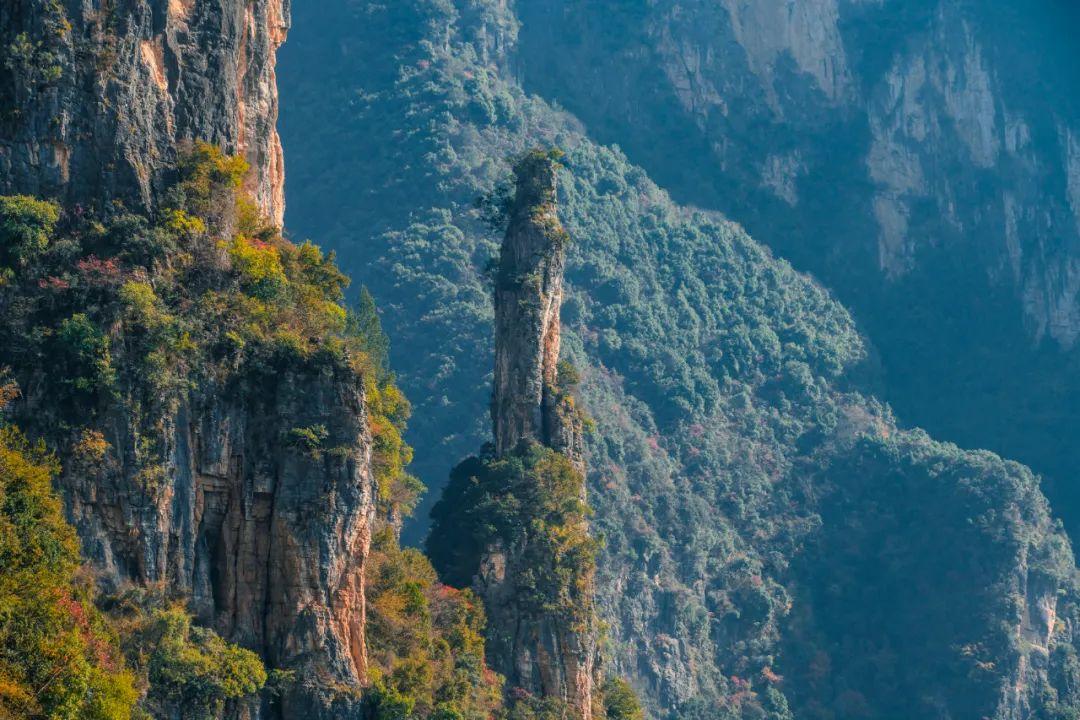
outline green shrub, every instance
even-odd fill
[[[413,720],[414,714],[415,700],[392,687],[387,687],[380,682],[376,682],[366,696],[366,701],[371,711],[371,717],[375,720]]]
[[[175,706],[183,709],[184,717],[194,720],[210,720],[218,715],[226,702],[250,696],[258,692],[266,682],[267,674],[257,655],[245,649],[227,643],[210,630],[192,625],[190,616],[178,605],[170,608],[153,611],[141,633],[140,644],[149,650],[148,675],[151,701],[163,706]]]
[[[120,302],[124,305],[129,320],[141,327],[148,329],[153,329],[162,325],[168,319],[161,311],[159,299],[155,293],[153,288],[148,282],[128,281],[121,286],[118,295]]]
[[[621,678],[608,677],[602,687],[603,704],[605,709],[606,720],[643,720],[644,716],[640,701],[628,682]]]
[[[184,237],[183,224],[178,218],[175,225],[166,218],[159,222],[153,222],[145,216],[132,214],[121,214],[112,218],[109,224],[105,229],[106,241],[128,265],[153,268],[155,264],[165,261],[178,250],[178,240]]]
[[[539,697],[524,693],[516,693],[510,698],[509,705],[506,715],[506,720],[567,720],[575,715],[565,702],[553,697]]]
[[[405,712],[405,717],[474,720],[486,720],[500,704],[501,679],[484,666],[484,633],[485,615],[479,599],[469,590],[457,590],[440,584],[430,562],[417,549],[401,549],[392,530],[386,527],[373,539],[367,574],[369,656],[374,669],[375,685],[369,701],[377,708],[377,717],[403,717],[395,713]]]
[[[39,200],[29,196],[20,195],[16,196],[0,196],[0,265],[25,265],[39,257],[46,250],[59,218],[59,208],[55,203]]]
[[[311,426],[294,428],[287,433],[286,440],[287,444],[300,450],[306,454],[316,458],[320,457],[325,442],[329,436],[326,426],[321,424]]]
[[[115,382],[115,372],[112,366],[109,338],[83,313],[76,313],[60,323],[57,337],[60,344],[60,355],[66,366],[63,381],[81,393],[94,393],[111,388]]]
[[[588,533],[587,520],[589,510],[584,498],[584,478],[563,454],[535,443],[523,443],[514,452],[499,458],[491,454],[467,459],[452,471],[450,482],[432,512],[432,526],[426,549],[441,578],[452,585],[471,586],[484,552],[498,540],[508,547],[523,547],[522,567],[527,568],[516,580],[522,611],[549,614],[575,626],[588,622],[588,588],[594,572],[597,543]]]
[[[258,298],[268,301],[278,299],[286,290],[288,283],[278,250],[268,243],[239,236],[234,238],[229,247],[229,256],[235,269],[239,274],[241,282],[245,288]]]
[[[203,142],[196,142],[189,151],[181,155],[180,166],[181,181],[170,191],[172,206],[198,218],[213,230],[219,232],[234,224],[239,214],[240,197],[237,193],[249,168],[245,160],[239,156],[227,156],[219,147]]]
[[[579,385],[581,381],[581,376],[580,372],[574,364],[568,360],[559,360],[557,367],[557,379],[559,387],[565,391],[571,391]]]

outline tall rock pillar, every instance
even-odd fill
[[[545,155],[536,152],[522,160],[516,168],[516,191],[508,228],[502,245],[495,291],[496,357],[492,406],[492,414],[496,451],[503,454],[513,449],[524,439],[545,443],[551,393],[557,381],[557,366],[560,344],[560,310],[562,301],[566,235],[557,218],[556,174],[553,162]]]
[[[522,477],[512,477],[502,490],[526,504],[533,498],[548,498],[552,473],[572,478],[569,491],[577,496],[579,510],[559,517],[563,533],[577,538],[581,548],[588,547],[581,418],[559,377],[560,321],[566,246],[569,239],[557,216],[557,164],[551,153],[536,151],[524,157],[515,168],[516,190],[500,258],[495,292],[496,354],[492,408],[495,463],[513,456],[524,465]],[[536,696],[564,701],[574,717],[591,720],[596,650],[596,636],[591,559],[566,568],[574,579],[565,585],[554,583],[541,587],[539,592],[553,594],[545,604],[530,601],[536,568],[554,566],[560,562],[549,537],[542,537],[525,521],[518,535],[495,542],[481,558],[477,585],[487,605],[491,628],[489,646],[494,666],[506,675],[508,686]],[[530,513],[545,513],[542,500],[523,510],[526,521],[533,519]],[[551,515],[543,514],[543,525],[550,522]]]

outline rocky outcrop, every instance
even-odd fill
[[[533,569],[524,559],[527,549],[524,540],[509,547],[499,544],[489,548],[482,559],[475,587],[484,601],[488,616],[488,663],[506,677],[511,696],[523,694],[560,700],[568,705],[574,718],[589,720],[593,717],[593,696],[597,669],[595,621],[582,629],[553,614],[520,612],[519,596],[524,592],[518,581]],[[594,613],[591,598],[585,611]]]
[[[107,209],[117,199],[136,209],[155,205],[156,195],[168,184],[180,147],[197,140],[214,143],[230,154],[242,154],[252,167],[248,189],[266,215],[281,224],[284,210],[283,153],[275,126],[278,109],[274,54],[287,35],[290,0],[141,0],[117,3],[88,3],[75,0],[15,0],[0,7],[0,44],[7,52],[0,79],[0,193],[19,191]]]
[[[515,448],[524,440],[532,440],[561,451],[576,452],[580,458],[580,440],[572,430],[565,427],[565,413],[559,412],[558,369],[566,244],[569,239],[557,216],[555,161],[544,153],[536,152],[525,157],[515,169],[516,179],[515,198],[500,255],[495,291],[495,365],[492,412],[496,453],[503,454]]]
[[[593,530],[606,539],[597,564],[596,602],[607,628],[603,669],[630,676],[654,718],[905,717],[1055,717],[1074,709],[1072,557],[1031,473],[982,453],[963,452],[900,429],[881,405],[851,391],[864,386],[861,330],[829,292],[772,255],[731,222],[672,202],[624,155],[593,142],[617,140],[686,197],[688,185],[721,199],[705,206],[760,208],[752,217],[804,213],[774,233],[810,258],[868,264],[872,289],[880,286],[873,206],[848,200],[873,188],[839,174],[808,174],[805,169],[850,160],[864,174],[863,131],[826,133],[818,123],[863,91],[866,61],[885,72],[900,20],[918,25],[924,3],[799,2],[786,16],[777,2],[514,2],[502,22],[476,28],[475,16],[508,8],[501,0],[433,4],[331,2],[296,7],[306,41],[294,44],[289,97],[292,147],[305,147],[291,167],[306,167],[289,200],[295,226],[332,243],[352,272],[392,307],[402,380],[428,426],[413,425],[420,462],[443,469],[481,442],[488,430],[464,423],[488,403],[491,323],[480,269],[494,244],[471,204],[504,176],[504,165],[476,161],[555,142],[569,150],[559,181],[559,217],[574,238],[568,253],[561,345],[584,371],[580,399],[596,421],[588,441]],[[710,104],[694,121],[718,123],[707,143],[670,103],[664,68],[648,46],[663,36],[656,16],[669,20],[674,47],[702,48],[680,56],[692,99],[708,100],[711,87],[738,102]],[[785,116],[811,130],[791,134],[763,120],[773,112],[730,29],[729,10],[738,14],[762,75],[773,79]],[[457,550],[475,537],[461,515],[433,514],[439,547]],[[511,58],[491,58],[488,39],[519,17],[523,21]],[[468,497],[483,469],[475,461],[442,497]],[[892,18],[853,43],[853,11]],[[874,439],[864,460],[834,466],[863,435]],[[307,133],[343,95],[358,98],[348,111]],[[810,72],[836,49],[839,32],[846,55],[831,71]],[[408,166],[380,151],[408,137]],[[582,124],[526,92],[541,92],[585,119]],[[903,295],[890,319],[925,298],[925,290]],[[832,254],[827,248],[858,240],[870,251]],[[498,552],[490,552],[492,574],[513,577]],[[924,371],[909,352],[898,357],[908,375]],[[805,32],[796,61],[781,43]],[[340,146],[351,142],[364,150],[337,164]],[[1019,636],[1050,645],[1049,655],[1015,642]],[[340,213],[327,214],[328,189],[344,201]],[[420,194],[420,203],[402,207],[401,188]],[[871,220],[864,233],[844,230],[861,217]],[[766,163],[740,162],[749,148]],[[944,315],[920,316],[920,330]],[[833,100],[818,83],[843,89]],[[834,141],[825,151],[805,140]],[[820,8],[821,23],[804,14]]]
[[[92,436],[63,437],[69,420],[47,403],[49,378],[23,375],[25,427],[56,442],[65,469],[60,480],[70,517],[105,590],[153,584],[187,603],[201,621],[229,640],[258,651],[270,667],[296,670],[296,682],[280,697],[240,711],[243,718],[355,717],[358,692],[367,675],[364,574],[375,512],[372,443],[362,380],[345,362],[296,356],[214,373],[195,361],[179,396],[158,397],[134,379],[98,410],[102,420]],[[280,225],[284,211],[282,150],[277,133],[275,54],[289,26],[289,0],[134,0],[116,3],[90,3],[73,0],[17,0],[0,6],[0,109],[0,192],[56,198],[72,216],[89,207],[107,215],[118,202],[137,212],[155,210],[175,184],[178,159],[193,142],[208,142],[250,164],[243,191],[266,217]]]
[[[532,443],[543,445],[568,458],[580,480],[581,498],[584,502],[585,474],[581,420],[570,398],[559,388],[560,319],[566,246],[569,238],[558,219],[556,193],[556,161],[551,153],[532,151],[515,166],[516,189],[508,227],[502,244],[495,291],[495,369],[492,408],[496,458],[509,455]],[[536,572],[535,562],[558,563],[556,558],[540,558],[528,545],[539,542],[528,527],[515,538],[497,541],[482,555],[476,585],[489,613],[489,655],[492,665],[506,676],[508,685],[542,697],[553,697],[570,704],[576,718],[591,720],[596,660],[596,624],[593,607],[591,570],[583,579],[584,589],[575,600],[581,623],[572,623],[556,611],[537,610],[519,598],[532,590],[523,579]],[[588,533],[584,516],[574,520],[573,532]]]
[[[105,587],[120,588],[127,584],[163,584],[170,594],[186,599],[200,620],[231,640],[259,651],[271,666],[296,670],[298,682],[281,700],[280,717],[332,717],[335,691],[359,687],[366,676],[364,571],[374,519],[372,444],[361,381],[350,369],[313,360],[265,371],[255,370],[223,386],[210,381],[187,395],[174,412],[144,426],[130,402],[119,403],[108,413],[102,435],[109,449],[98,461],[87,462],[77,446],[62,452],[69,459],[60,483],[86,555],[98,570]],[[295,441],[313,431],[320,444]],[[34,396],[28,392],[26,412],[32,412]]]

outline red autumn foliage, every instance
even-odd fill
[[[124,275],[116,258],[101,259],[92,254],[76,262],[76,267],[81,277],[91,286],[100,287],[118,284]]]
[[[767,666],[761,672],[763,679],[770,683],[775,685],[780,683],[783,681],[783,677],[775,672],[772,668]]]
[[[38,284],[39,288],[54,291],[62,291],[70,288],[70,283],[64,279],[56,276],[50,276],[46,278],[39,279]]]
[[[106,638],[95,632],[89,616],[83,603],[66,594],[58,600],[58,604],[71,618],[74,626],[78,628],[80,634],[94,660],[95,664],[108,672],[118,672],[121,668],[121,662],[115,651],[111,646]]]

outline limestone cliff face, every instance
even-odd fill
[[[371,441],[361,380],[349,369],[311,360],[268,371],[253,371],[225,384],[204,382],[159,419],[140,419],[137,400],[130,395],[109,410],[103,433],[109,449],[101,462],[83,463],[76,447],[62,448],[66,468],[60,483],[85,552],[107,588],[160,582],[174,596],[185,598],[199,619],[231,640],[259,651],[271,666],[296,670],[299,682],[280,702],[279,713],[255,717],[337,717],[329,688],[359,687],[366,675],[364,571],[374,519]],[[327,430],[318,449],[290,443],[290,431],[316,426]],[[33,386],[28,382],[26,415],[35,416]]]
[[[22,191],[87,205],[107,207],[118,198],[133,208],[152,206],[176,162],[178,146],[197,140],[215,143],[231,154],[242,154],[253,168],[249,189],[265,214],[280,223],[284,212],[282,148],[275,128],[278,106],[274,64],[277,47],[284,41],[289,22],[289,0],[132,0],[116,3],[83,2],[79,0],[13,0],[0,6],[0,44],[8,55],[0,70],[0,192]]]
[[[370,432],[361,377],[341,363],[296,358],[265,366],[238,368],[225,379],[192,373],[177,401],[145,396],[134,381],[101,409],[106,453],[97,462],[86,462],[78,450],[79,437],[61,436],[70,419],[45,404],[43,388],[56,379],[22,374],[24,427],[56,442],[65,469],[60,481],[72,521],[106,590],[132,584],[160,584],[227,639],[258,651],[270,666],[296,670],[298,682],[278,700],[240,710],[243,718],[356,717],[355,692],[366,679],[364,572],[375,513]],[[245,189],[267,217],[280,223],[284,209],[282,152],[276,129],[275,51],[284,40],[289,21],[289,0],[131,0],[115,3],[50,0],[17,0],[0,5],[0,45],[6,54],[0,66],[0,194],[23,193],[58,199],[69,214],[89,206],[107,213],[115,201],[135,210],[155,209],[173,178],[179,154],[193,141],[206,141],[246,158],[251,167]],[[290,443],[290,432],[314,427],[326,430],[322,448]]]
[[[584,501],[584,465],[581,421],[570,400],[559,389],[560,316],[567,235],[558,218],[556,195],[556,162],[550,155],[536,151],[526,156],[515,168],[516,190],[509,225],[502,246],[495,293],[496,357],[492,407],[496,457],[512,453],[524,443],[538,443],[567,456],[582,479],[581,490]],[[493,666],[507,677],[508,685],[545,697],[553,697],[566,701],[583,720],[591,719],[594,677],[596,670],[596,633],[590,577],[580,603],[585,604],[582,626],[573,626],[554,613],[522,610],[518,596],[525,592],[518,580],[534,570],[528,544],[534,540],[525,532],[510,543],[498,542],[482,556],[477,586],[489,613],[489,654]]]
[[[596,627],[590,626],[584,630],[570,626],[553,615],[525,615],[517,610],[518,596],[522,591],[516,580],[530,569],[521,559],[526,549],[522,544],[498,545],[490,548],[482,560],[476,587],[486,606],[488,615],[488,663],[505,676],[509,687],[540,697],[553,697],[566,702],[572,710],[574,719],[589,720],[594,716],[592,706],[596,671]],[[593,612],[591,604],[586,610]]]
[[[974,10],[952,0],[924,0],[903,4],[831,0],[736,2],[665,0],[638,12],[563,1],[522,8],[525,80],[562,102],[665,178],[676,192],[698,203],[718,206],[817,273],[849,272],[853,260],[871,262],[876,272],[893,281],[939,258],[932,253],[978,256],[978,269],[994,286],[1006,288],[1026,322],[1029,340],[1048,338],[1068,349],[1080,338],[1074,243],[1078,235],[1075,200],[1077,119],[1066,99],[1069,78],[1051,64],[1063,37],[1046,27],[1069,22],[1073,16],[1007,2]],[[807,227],[827,194],[843,196],[846,215],[831,218],[829,238],[806,241],[791,224]],[[681,133],[683,149],[659,140],[656,133]],[[1037,77],[1045,89],[1038,98],[1027,92],[1026,83]],[[598,41],[616,27],[622,31],[608,43]]]

